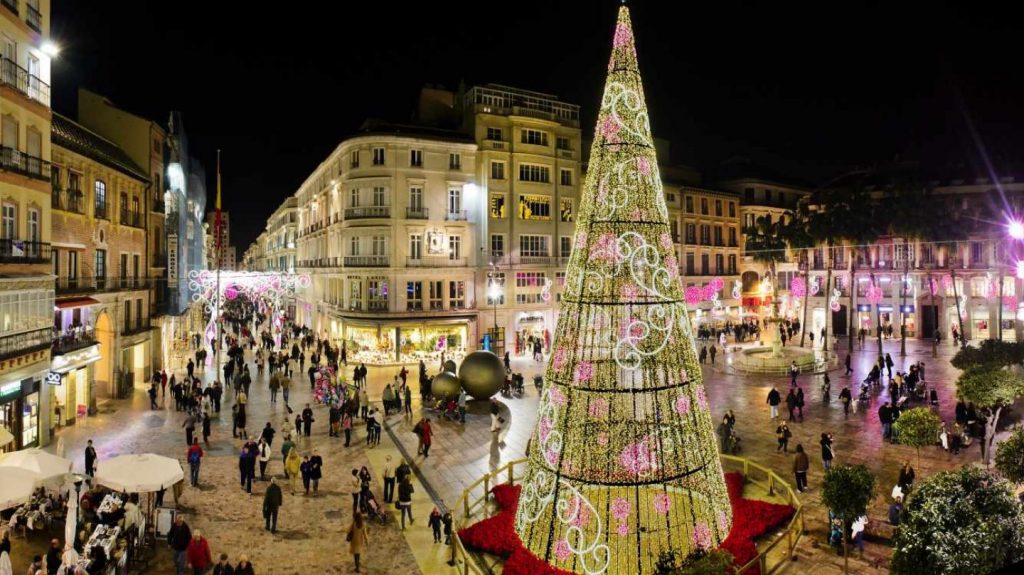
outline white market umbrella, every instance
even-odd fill
[[[156,492],[170,487],[184,479],[184,473],[179,460],[153,454],[128,454],[115,457],[104,461],[96,472],[94,481],[118,492],[141,493]]]
[[[0,455],[0,468],[5,467],[22,469],[36,474],[41,482],[48,482],[63,479],[71,470],[72,464],[70,460],[49,453],[36,448],[12,452]]]
[[[77,539],[77,531],[78,505],[76,501],[73,505],[69,499],[69,504],[67,507],[65,531],[65,537],[64,541],[74,543]]]
[[[13,571],[12,566],[9,555],[7,551],[3,551],[0,555],[0,575],[13,575]]]
[[[0,511],[12,508],[26,503],[30,500],[39,480],[38,475],[23,469],[7,467],[0,467]]]

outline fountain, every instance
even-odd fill
[[[736,355],[732,365],[738,370],[750,373],[776,374],[783,375],[789,372],[791,364],[795,362],[801,373],[809,373],[815,371],[817,360],[814,352],[800,347],[783,347],[780,332],[784,320],[777,315],[777,310],[773,310],[773,315],[763,320],[764,325],[760,332],[759,346],[745,348]]]

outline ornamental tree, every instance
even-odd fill
[[[990,463],[991,450],[1002,411],[1024,393],[1024,379],[1014,370],[994,368],[991,363],[966,368],[957,381],[957,396],[965,401],[974,403],[985,415],[985,436],[983,440],[983,459],[986,465]]]
[[[875,476],[862,464],[853,465],[839,464],[831,467],[825,474],[822,485],[821,499],[828,509],[838,516],[843,522],[844,571],[848,572],[848,559],[846,534],[847,526],[858,517],[865,514],[868,505],[874,496]]]
[[[989,573],[1005,566],[1024,559],[1024,511],[1013,493],[1009,483],[988,471],[980,468],[966,466],[958,470],[938,473],[919,484],[907,500],[893,544],[894,550],[891,566],[893,575],[929,573]]]
[[[975,369],[985,366],[992,368],[1000,368],[1015,365],[1020,365],[1024,360],[1024,342],[1012,342],[993,340],[984,340],[978,347],[966,347],[957,352],[951,362],[957,368],[963,370]]]
[[[1017,485],[1024,484],[1024,428],[1017,426],[1008,438],[1000,443],[996,449],[995,462],[996,469],[1008,480]]]
[[[899,442],[915,448],[917,454],[918,466],[920,469],[920,448],[936,444],[940,435],[942,422],[938,415],[928,408],[924,407],[917,407],[901,413],[894,426]]]
[[[660,553],[674,550],[681,556],[718,547],[732,528],[732,513],[688,315],[644,96],[628,9],[623,6],[619,11],[603,97],[601,101],[562,297],[562,304],[530,449],[514,526],[525,548],[542,562],[567,571],[590,574],[653,572]]]

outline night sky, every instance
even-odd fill
[[[462,78],[469,84],[493,82],[552,93],[583,107],[583,137],[589,137],[605,73],[618,1],[418,2],[274,2],[265,4],[218,1],[139,1],[53,0],[52,35],[64,49],[54,68],[54,110],[75,117],[78,86],[102,93],[123,108],[166,124],[169,110],[182,110],[192,152],[207,165],[212,209],[215,149],[222,148],[224,208],[232,213],[232,240],[241,253],[265,226],[266,218],[329,152],[368,116],[407,122],[424,82],[455,88]],[[709,171],[725,159],[739,155],[802,179],[822,182],[847,167],[905,158],[940,158],[942,162],[978,164],[980,141],[1001,171],[1024,149],[1024,76],[1021,72],[1018,19],[973,2],[961,5],[889,3],[674,2],[630,1],[653,132],[672,141],[672,161]]]

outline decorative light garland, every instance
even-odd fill
[[[523,482],[514,528],[526,549],[557,568],[588,575],[652,572],[660,552],[673,550],[685,556],[698,547],[717,547],[730,531],[732,516],[686,306],[710,300],[717,307],[725,281],[716,277],[704,286],[684,287],[680,281],[627,9],[621,7],[615,31],[608,75],[600,110],[562,295],[562,306],[535,429],[527,453],[530,463]]]

